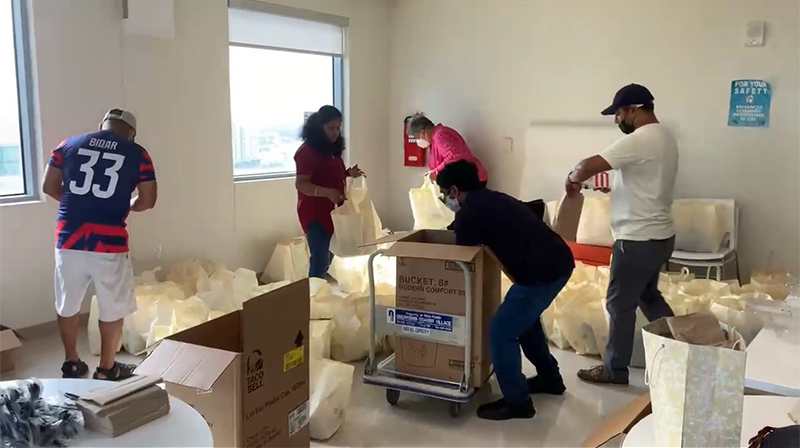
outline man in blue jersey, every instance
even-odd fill
[[[59,201],[55,235],[55,293],[59,327],[65,351],[62,373],[64,378],[79,378],[88,374],[88,366],[80,358],[76,349],[81,305],[90,282],[94,284],[98,298],[101,341],[101,358],[94,374],[95,379],[120,380],[132,377],[133,367],[114,360],[122,332],[123,318],[136,310],[132,269],[130,264],[126,220],[130,211],[144,211],[154,207],[157,197],[157,186],[153,164],[146,150],[134,142],[137,121],[131,112],[113,108],[105,116],[100,126],[100,131],[67,138],[51,154],[43,182],[43,193]],[[138,195],[132,198],[133,190],[138,190]]]

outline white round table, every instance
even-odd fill
[[[741,446],[747,448],[749,439],[757,435],[760,430],[767,426],[779,428],[795,424],[788,415],[799,398],[764,396],[745,396],[744,401]],[[627,448],[656,447],[653,415],[650,414],[634,425],[624,439],[622,446]]]
[[[199,413],[182,401],[170,395],[170,411],[167,415],[133,430],[114,438],[86,430],[70,442],[70,447],[213,447],[213,438],[209,426]],[[106,386],[110,383],[104,381],[80,379],[47,379],[41,380],[44,387],[43,396],[63,396],[64,392],[80,394]],[[15,381],[0,382],[0,386],[7,387]]]

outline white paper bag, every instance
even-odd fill
[[[563,334],[558,324],[557,319],[559,315],[554,306],[550,305],[541,315],[541,323],[546,336],[554,345],[560,349],[565,350],[570,348],[569,342]]]
[[[305,236],[291,239],[283,240],[278,243],[262,275],[261,280],[265,283],[284,281],[294,282],[302,279],[308,277],[309,271],[309,263],[310,255]]]
[[[577,232],[576,239],[577,243],[598,246],[609,247],[613,246],[614,241],[611,233],[610,220],[610,199],[608,195],[587,197],[584,200]]]
[[[764,326],[767,317],[746,309],[746,302],[738,297],[734,296],[732,297],[725,297],[714,300],[710,306],[709,311],[721,322],[734,329],[741,334],[747,344],[751,343]]]
[[[414,188],[409,191],[409,195],[414,222],[414,230],[431,229],[445,229],[453,222],[455,215],[439,198],[440,194],[438,186],[432,181],[429,176],[426,175],[422,186],[418,188]]]
[[[330,359],[332,325],[331,320],[312,320],[310,323],[310,336],[309,349],[310,357],[315,358],[313,357]]]
[[[707,201],[685,200],[678,200],[673,204],[672,213],[676,236],[675,249],[690,252],[712,253],[720,250],[726,231],[724,227],[724,220],[719,217],[716,204]]]
[[[366,255],[374,251],[374,247],[359,247],[373,242],[382,236],[382,225],[369,195],[365,179],[362,177],[353,181],[347,190],[345,203],[331,212],[334,229],[334,234],[331,241],[330,249],[333,254],[342,257]],[[359,186],[355,185],[360,182]]]
[[[309,278],[310,294],[310,305],[311,313],[310,317],[312,320],[325,319],[332,319],[336,308],[342,303],[344,297],[335,294],[329,284],[324,280],[316,278]]]
[[[344,423],[346,419],[346,412],[349,405],[353,379],[354,367],[350,365],[321,358],[312,357],[309,361],[310,379],[309,412],[309,425],[310,437],[315,440],[326,440],[333,436]]]
[[[740,447],[742,418],[746,352],[742,336],[724,325],[720,324],[737,342],[734,349],[695,345],[675,340],[666,336],[671,334],[665,317],[643,327],[643,334],[647,364],[645,376],[650,388],[655,430],[655,446],[674,447]]]
[[[332,333],[331,348],[332,359],[343,362],[352,362],[359,361],[367,357],[369,353],[369,337],[370,333],[369,310],[369,300],[367,296],[362,294],[352,294],[343,299],[342,304],[336,309],[332,320],[334,325]]]

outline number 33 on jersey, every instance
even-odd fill
[[[102,252],[123,253],[128,251],[128,234],[126,228],[126,220],[129,213],[131,196],[139,183],[156,180],[152,160],[144,148],[109,131],[99,131],[66,139],[51,154],[49,166],[62,170],[63,186],[56,227],[56,248]]]

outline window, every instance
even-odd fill
[[[27,3],[23,0],[0,0],[0,203],[14,202],[37,197],[33,173],[34,159],[29,117],[30,90],[27,76],[30,72],[27,52],[26,21],[25,8]]]
[[[232,0],[229,12],[231,116],[232,123],[233,173],[235,181],[293,176],[295,171],[294,154],[301,144],[300,133],[306,117],[324,105],[331,104],[343,109],[342,90],[343,19],[279,6],[245,0]],[[303,18],[310,15],[314,20]]]

